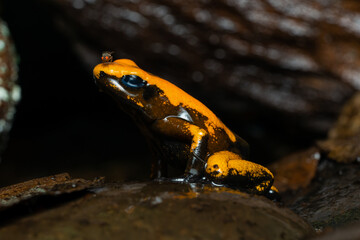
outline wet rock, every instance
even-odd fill
[[[360,95],[358,92],[344,107],[337,122],[334,126],[329,133],[329,138],[324,141],[320,141],[318,144],[322,151],[325,152],[327,157],[336,161],[341,162],[347,163],[356,161],[360,162],[360,99]]]
[[[39,178],[6,187],[0,188],[0,211],[8,208],[25,201],[41,196],[52,196],[77,192],[93,187],[99,186],[103,182],[104,178],[95,179],[94,181],[90,181],[82,179],[72,179],[68,173],[64,173],[47,177]]]
[[[360,224],[357,224],[334,230],[330,230],[325,232],[317,237],[311,238],[311,240],[351,240],[360,239]]]
[[[313,233],[312,228],[301,219],[287,209],[281,208],[266,198],[228,190],[191,185],[168,183],[136,183],[132,184],[114,184],[98,189],[82,198],[39,213],[35,215],[25,217],[11,224],[4,225],[0,230],[0,234],[4,240],[17,238],[36,239],[44,239],[48,238],[57,239],[79,238],[84,239],[117,238],[124,235],[128,239],[300,239]]]
[[[292,209],[316,228],[320,230],[330,227],[338,227],[357,222],[360,220],[360,204],[358,200],[360,196],[360,184],[359,180],[360,172],[359,156],[360,124],[360,95],[357,94],[345,105],[339,118],[337,123],[329,132],[329,137],[326,141],[321,141],[315,146],[307,150],[293,154],[271,165],[271,169],[275,175],[275,184],[282,192],[284,203]]]
[[[18,73],[15,50],[11,40],[10,39],[10,34],[7,26],[5,22],[0,19],[0,151],[5,148],[8,134],[11,128],[12,123],[15,112],[15,106],[18,102],[20,100],[21,94],[19,85],[17,83],[17,71]]]
[[[51,0],[59,28],[71,38],[74,47],[86,64],[91,67],[98,63],[101,50],[114,50],[116,58],[131,58],[143,68],[186,87],[205,99],[213,93],[217,94],[216,100],[208,99],[213,104],[226,110],[230,108],[233,113],[237,110],[240,116],[250,109],[254,111],[254,102],[258,108],[257,115],[266,114],[262,109],[275,110],[284,117],[290,120],[285,124],[297,125],[320,132],[327,132],[342,105],[360,86],[359,72],[360,58],[359,30],[356,21],[359,4],[346,1],[315,1],[311,2],[278,0],[234,1],[230,0],[193,2],[176,0],[153,2],[145,0],[133,1],[118,1],[113,0],[95,1],[71,0],[65,1]],[[229,99],[236,103],[229,106]]]
[[[314,227],[320,230],[329,227],[338,227],[347,225],[353,223],[359,222],[360,218],[360,204],[359,200],[360,194],[360,183],[359,179],[360,173],[360,164],[342,164],[326,160],[322,160],[319,165],[317,174],[315,178],[307,188],[301,192],[298,192],[297,196],[293,198],[292,202],[288,200],[287,205],[293,210],[307,221]]]

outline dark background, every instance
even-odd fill
[[[108,181],[117,180],[130,180],[147,178],[149,173],[150,157],[145,141],[129,117],[118,109],[113,101],[107,96],[99,91],[92,78],[92,71],[83,63],[87,61],[74,54],[70,41],[58,31],[53,20],[51,13],[45,5],[35,1],[18,1],[6,0],[1,3],[1,16],[7,22],[15,44],[19,58],[19,82],[22,88],[22,100],[18,106],[16,115],[6,151],[2,154],[2,162],[0,166],[0,186],[18,182],[29,179],[64,172],[68,172],[74,177],[92,178],[98,176],[106,176]],[[270,114],[265,118],[257,119],[253,123],[251,117],[235,117],[228,111],[214,107],[202,94],[195,96],[210,107],[232,129],[250,143],[252,150],[252,161],[267,163],[297,149],[301,149],[311,145],[314,139],[326,136],[322,134],[308,134],[304,132],[294,138],[291,132],[284,136],[283,122]],[[268,135],[272,136],[274,140],[259,144],[256,139],[261,138],[265,127]],[[284,148],[279,142],[291,143]],[[99,49],[99,61],[102,50],[108,49]],[[217,97],[211,96],[212,102]],[[147,66],[140,66],[147,70]],[[161,72],[154,73],[161,76]]]
[[[22,88],[22,98],[17,110],[7,148],[2,157],[2,162],[0,166],[0,185],[6,185],[35,177],[59,173],[65,171],[77,177],[93,177],[103,175],[116,179],[146,177],[148,168],[136,167],[133,161],[139,159],[138,155],[145,155],[147,151],[145,143],[137,129],[128,116],[118,110],[110,98],[99,92],[92,78],[92,72],[85,69],[80,59],[75,56],[71,50],[70,43],[56,31],[50,13],[40,5],[32,1],[21,1],[21,8],[18,2],[9,0],[2,2],[2,16],[8,25],[20,59],[19,72],[19,82]],[[124,169],[125,163],[117,160],[131,157],[129,165]],[[148,165],[148,162],[139,161],[139,165]],[[113,164],[118,166],[114,168]]]

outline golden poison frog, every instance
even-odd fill
[[[184,177],[179,179],[185,182],[194,182],[207,179],[216,184],[221,184],[234,187],[258,194],[266,194],[276,191],[272,186],[273,180],[273,174],[266,168],[258,164],[248,161],[248,143],[228,129],[218,117],[202,103],[171,83],[139,68],[133,61],[124,58],[111,62],[107,52],[103,57],[103,63],[99,64],[94,68],[93,73],[96,82],[100,89],[113,97],[122,110],[130,114],[143,133],[147,138],[149,145],[157,157],[152,166],[152,178],[166,177],[167,171],[167,164],[171,165],[184,171]]]

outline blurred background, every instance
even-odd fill
[[[360,4],[355,1],[317,0],[313,1],[259,0],[204,0],[195,2],[175,0],[167,1],[127,0],[31,0],[25,1],[1,0],[0,5],[1,18],[7,24],[16,53],[9,51],[0,56],[2,63],[7,63],[12,72],[18,73],[17,83],[21,86],[21,100],[17,106],[14,120],[6,119],[13,126],[8,135],[6,128],[1,134],[3,150],[0,167],[0,186],[61,172],[68,172],[75,177],[91,178],[105,175],[109,181],[147,179],[150,171],[150,158],[144,138],[129,117],[118,109],[113,100],[99,91],[92,78],[92,69],[100,60],[101,52],[105,50],[115,51],[114,58],[131,58],[142,68],[176,84],[203,102],[212,110],[235,132],[249,142],[251,149],[251,160],[264,164],[269,164],[290,153],[313,145],[316,140],[325,138],[329,129],[333,124],[342,106],[360,86],[360,16]],[[8,75],[3,78],[12,83],[4,88],[13,91],[16,74]],[[2,111],[13,111],[5,104],[1,104]]]

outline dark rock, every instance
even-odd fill
[[[293,154],[271,165],[271,168],[275,175],[275,186],[278,186],[283,192],[283,201],[292,209],[316,228],[321,229],[331,227],[338,227],[360,221],[360,204],[358,200],[360,196],[360,181],[359,183],[360,169],[359,159],[360,153],[360,94],[357,94],[345,105],[336,124],[329,132],[329,139],[319,142],[317,147],[301,152]],[[284,192],[289,190],[293,192]]]
[[[281,208],[266,198],[229,190],[182,184],[166,183],[133,183],[135,184],[109,185],[75,201],[66,203],[61,206],[29,216],[2,227],[0,233],[2,239],[43,239],[47,238],[60,239],[80,238],[85,239],[99,239],[104,238],[113,239],[123,235],[128,239],[301,239],[313,233],[311,227],[286,208]]]
[[[100,178],[90,181],[82,179],[72,179],[68,173],[64,173],[47,177],[39,178],[6,187],[0,188],[0,211],[8,208],[25,201],[41,196],[52,196],[72,193],[77,192],[94,187],[100,186],[104,179]]]
[[[315,228],[320,230],[329,227],[339,227],[360,221],[360,202],[358,201],[360,194],[360,183],[359,179],[360,173],[360,164],[342,164],[333,162],[333,161],[324,160],[319,163],[318,171],[315,178],[308,187],[293,198],[292,202],[288,200],[287,205],[298,214],[310,223]]]
[[[328,139],[324,141],[320,141],[318,144],[322,151],[325,152],[327,157],[334,160],[338,162],[342,162],[347,163],[356,161],[360,162],[360,98],[360,94],[358,93],[345,105],[335,126],[330,130]]]
[[[311,240],[351,240],[360,239],[360,224],[353,224],[353,225],[338,229],[334,230],[330,230],[325,232],[317,237],[311,238]]]
[[[136,61],[142,68],[166,78],[190,89],[198,96],[208,96],[216,93],[217,98],[207,100],[222,109],[231,109],[232,113],[236,111],[241,115],[254,108],[254,101],[258,105],[257,115],[266,114],[262,109],[275,110],[284,117],[290,120],[285,124],[297,125],[320,132],[326,132],[343,104],[360,86],[359,72],[360,58],[359,30],[355,21],[360,4],[346,1],[315,1],[311,2],[278,0],[234,1],[230,0],[193,2],[176,0],[152,2],[145,0],[130,1],[126,0],[120,1],[111,0],[97,1],[75,0],[63,1],[51,0],[58,25],[72,40],[74,48],[90,68],[99,62],[101,50],[114,50],[116,58],[130,58]],[[243,104],[228,105],[231,96],[241,100]],[[244,111],[244,102],[248,103]]]

